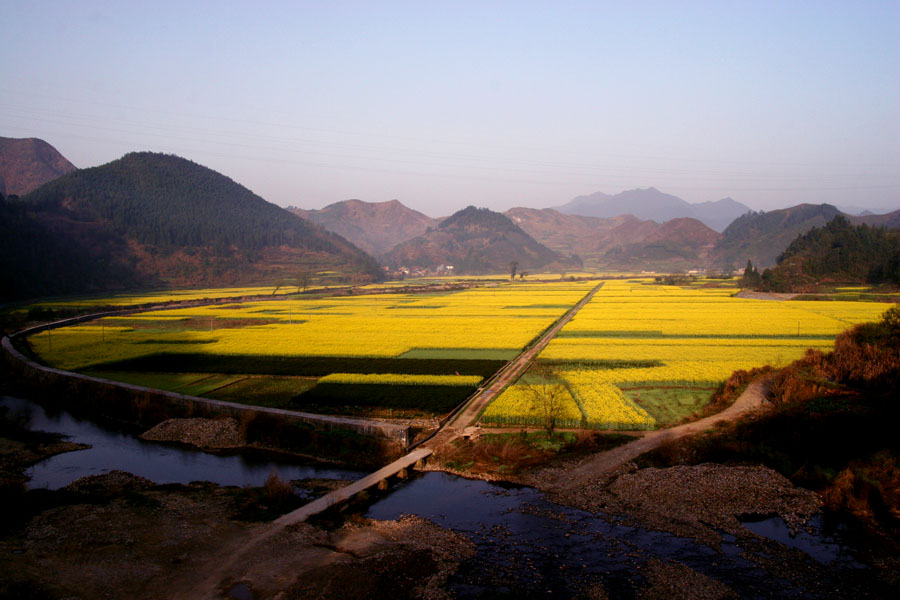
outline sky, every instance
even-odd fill
[[[568,2],[443,1],[179,2],[0,0],[0,136],[44,138],[79,168],[101,165],[134,150],[173,153],[217,170],[275,204],[313,209],[353,197],[373,203],[396,199],[431,216],[445,216],[470,204],[495,209],[560,206],[578,195],[653,187],[695,203],[730,197],[760,211],[809,202],[887,209],[900,209],[900,1],[854,1]]]

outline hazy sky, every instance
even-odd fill
[[[372,202],[396,199],[431,216],[445,215],[470,204],[502,210],[515,206],[547,207],[563,204],[576,195],[653,186],[695,203],[730,196],[758,210],[809,202],[900,208],[900,1],[856,1],[566,2],[418,1],[221,2],[0,0],[0,137],[42,137],[79,167],[96,166],[138,149],[174,153],[220,171],[274,203],[314,208],[353,197]]]

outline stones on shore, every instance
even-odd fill
[[[121,470],[113,470],[107,473],[82,477],[62,488],[65,491],[83,494],[103,495],[107,496],[120,495],[127,491],[149,489],[156,485],[153,481]]]
[[[179,419],[169,419],[138,436],[142,439],[150,441],[176,442],[196,446],[200,448],[217,449],[237,448],[245,445],[245,441],[240,432],[239,425],[236,419],[229,417],[212,419],[201,418]]]
[[[792,529],[800,529],[806,521],[821,510],[822,501],[814,492],[796,487],[786,478],[769,468],[760,466],[727,466],[715,464],[703,464],[694,466],[678,466],[666,468],[624,469],[613,479],[586,486],[562,499],[566,503],[588,510],[630,516],[648,527],[697,538],[714,545],[720,541],[720,531],[740,536],[749,535],[738,519],[750,515],[780,515]]]

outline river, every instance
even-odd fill
[[[290,461],[281,456],[241,452],[224,454],[220,453],[213,454],[179,445],[145,441],[127,432],[75,417],[65,411],[50,412],[45,407],[28,400],[6,396],[0,398],[0,406],[6,407],[12,415],[19,415],[28,420],[29,429],[63,434],[72,442],[89,445],[90,449],[56,455],[38,463],[25,472],[30,478],[28,488],[58,489],[81,477],[117,470],[127,471],[158,483],[189,483],[193,481],[208,481],[223,485],[246,486],[261,486],[273,471],[286,481],[315,478],[347,480],[355,480],[368,473],[309,462]]]
[[[430,472],[412,477],[376,498],[364,509],[366,517],[391,520],[410,513],[466,535],[477,545],[476,557],[465,562],[449,584],[458,597],[477,597],[486,594],[512,594],[522,597],[569,597],[588,582],[600,582],[611,597],[633,597],[644,581],[642,571],[650,561],[677,562],[732,587],[744,598],[813,597],[795,583],[766,571],[758,558],[766,558],[762,550],[724,533],[718,549],[690,539],[637,527],[622,518],[585,512],[551,503],[542,492],[532,488],[468,479],[440,472]],[[32,429],[65,434],[72,441],[93,446],[88,450],[65,453],[42,461],[28,470],[30,488],[58,489],[80,477],[121,469],[162,484],[209,481],[222,485],[261,485],[273,470],[286,480],[321,478],[353,480],[365,474],[360,472],[244,454],[210,454],[188,447],[144,441],[128,433],[76,418],[64,411],[50,412],[38,404],[18,398],[2,397],[0,404],[15,414],[27,416]],[[865,571],[836,532],[820,519],[812,523],[811,531],[792,537],[778,517],[745,525],[757,534],[802,551],[810,567],[838,581],[848,573]]]

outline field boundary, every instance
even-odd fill
[[[42,365],[20,351],[13,343],[16,338],[113,315],[123,315],[150,310],[171,310],[189,305],[194,306],[225,303],[220,299],[212,299],[206,302],[191,301],[177,306],[170,304],[153,308],[144,307],[85,314],[27,328],[2,338],[3,353],[6,361],[14,371],[28,380],[54,391],[62,391],[87,407],[86,398],[90,398],[92,408],[99,399],[120,409],[129,405],[150,417],[148,421],[153,425],[167,418],[176,418],[230,416],[245,420],[260,415],[270,416],[287,423],[300,423],[324,430],[347,430],[366,436],[384,439],[404,450],[410,446],[410,427],[405,425],[361,418],[339,417],[248,405],[187,395],[90,376]],[[168,409],[161,412],[159,404]],[[152,405],[153,409],[141,410]]]
[[[486,381],[459,407],[450,414],[437,431],[413,446],[418,447],[427,444],[434,448],[446,445],[461,435],[467,426],[477,423],[488,404],[495,398],[509,385],[517,380],[525,371],[530,364],[558,333],[594,296],[603,286],[605,282],[601,281],[584,295],[576,304],[533,339],[518,356],[508,362],[490,378]]]

